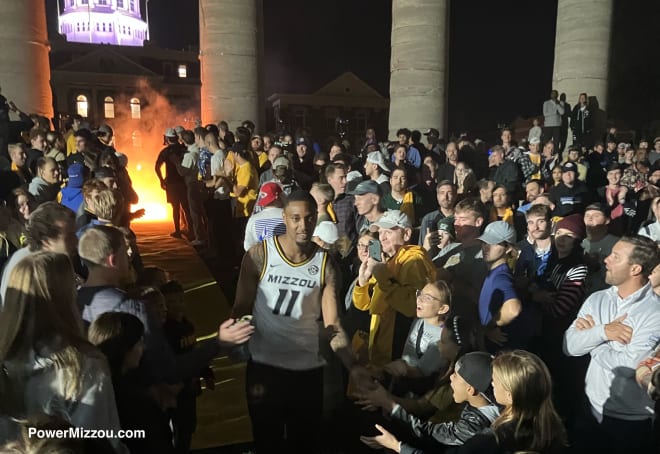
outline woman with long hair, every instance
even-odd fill
[[[547,367],[536,355],[522,350],[515,350],[498,355],[492,363],[492,383],[495,399],[504,409],[501,414],[493,423],[489,431],[475,436],[466,443],[458,452],[479,454],[525,452],[533,452],[539,454],[553,454],[562,452],[566,444],[566,434],[563,424],[552,403],[552,381]]]
[[[478,189],[476,176],[473,171],[466,162],[460,161],[456,165],[454,175],[454,183],[456,187],[456,192],[459,200],[476,195]]]
[[[105,357],[84,338],[82,321],[75,303],[74,271],[68,256],[50,252],[37,252],[21,260],[11,272],[2,312],[0,312],[0,362],[2,369],[0,376],[0,442],[16,437],[20,429],[17,422],[37,413],[58,414],[75,426],[87,429],[120,429],[111,380]],[[117,441],[113,441],[116,447],[124,447]]]

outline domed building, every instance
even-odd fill
[[[64,7],[59,19],[59,32],[66,37],[69,42],[73,42],[97,44],[109,44],[127,46],[143,46],[144,41],[148,39],[148,24],[142,18],[140,8],[140,0],[63,0]]]

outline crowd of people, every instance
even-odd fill
[[[64,427],[147,429],[146,439],[113,439],[92,449],[125,452],[188,452],[195,427],[195,401],[201,382],[214,386],[208,362],[223,350],[236,360],[247,360],[246,394],[256,453],[369,452],[375,448],[407,453],[440,452],[473,453],[652,452],[659,447],[653,413],[660,383],[660,138],[619,144],[614,127],[602,139],[594,136],[586,93],[571,111],[555,91],[543,106],[544,119],[516,142],[512,129],[502,129],[499,143],[491,144],[463,135],[445,142],[436,130],[397,130],[397,140],[380,142],[373,128],[366,131],[364,143],[352,144],[339,136],[318,142],[309,129],[260,135],[250,120],[231,131],[227,123],[168,128],[154,169],[173,209],[174,236],[238,275],[231,317],[220,324],[216,337],[197,343],[193,325],[186,319],[182,286],[163,270],[144,266],[129,222],[142,213],[130,211],[138,198],[125,167],[128,158],[113,148],[112,128],[104,124],[93,130],[78,116],[63,134],[45,129],[38,117],[7,141],[9,154],[2,176],[2,274],[0,324],[0,440],[17,449],[32,442],[23,435],[28,424]],[[568,116],[573,141],[568,147],[562,118]]]

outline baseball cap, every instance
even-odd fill
[[[333,222],[329,221],[321,221],[316,227],[312,235],[317,237],[326,243],[330,244],[334,244],[339,238],[337,226]]]
[[[178,125],[174,127],[175,132],[178,134],[179,134],[185,131],[185,128],[183,126],[179,125]]]
[[[586,229],[583,218],[583,214],[577,213],[565,217],[558,222],[556,226],[556,231],[560,229],[565,229],[570,231],[576,236],[581,239],[584,239],[586,235]]]
[[[370,225],[370,231],[375,232],[381,228],[385,229],[400,228],[411,228],[411,222],[406,214],[398,210],[387,210],[377,221]]]
[[[477,239],[491,245],[498,244],[505,242],[511,244],[515,244],[516,240],[516,232],[510,224],[504,221],[496,221],[487,225],[482,235]]]
[[[373,151],[367,155],[367,162],[371,163],[376,164],[382,169],[386,171],[388,171],[389,170],[385,162],[385,159],[383,155],[380,151]]]
[[[571,162],[567,162],[563,164],[561,168],[562,172],[568,172],[570,171],[578,173],[577,172],[577,166],[575,163]]]
[[[596,202],[589,204],[585,209],[585,213],[588,211],[598,211],[602,213],[607,217],[611,216],[610,215],[610,211],[611,211],[608,205],[602,202]]]
[[[72,188],[82,188],[85,181],[86,171],[87,167],[80,163],[74,163],[69,166],[67,170],[68,178],[67,187]]]
[[[296,145],[300,145],[305,144],[306,146],[307,142],[306,139],[303,137],[299,137],[296,141]]]
[[[529,144],[540,144],[540,138],[536,137],[532,137],[529,141]]]
[[[454,238],[456,237],[454,223],[454,218],[453,216],[449,216],[442,219],[438,221],[438,230],[443,231],[448,233]]]
[[[380,185],[373,180],[367,180],[365,181],[361,181],[353,190],[348,193],[354,195],[376,194],[380,196],[383,194],[381,190]]]
[[[273,164],[273,168],[276,168],[280,166],[285,166],[286,168],[290,168],[290,162],[286,157],[282,156],[276,158]]]
[[[660,137],[655,137],[657,138],[654,138],[653,142],[654,144],[660,141]]]
[[[283,191],[279,184],[273,182],[269,182],[262,185],[260,189],[259,195],[257,200],[256,205],[262,207],[266,206],[274,202],[280,195]]]
[[[167,128],[164,135],[167,137],[171,137],[172,138],[177,137],[177,133],[176,133],[175,129],[171,128]]]
[[[431,128],[424,133],[424,135],[433,137],[438,138],[439,138],[439,132],[437,129]]]
[[[464,355],[457,360],[454,371],[470,385],[480,393],[486,392],[490,387],[492,380],[492,357],[488,353],[482,352],[472,352]]]

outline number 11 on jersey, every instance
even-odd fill
[[[273,310],[273,314],[286,316],[290,317],[294,307],[300,295],[300,291],[295,290],[283,289],[279,289],[279,295],[277,301]],[[282,307],[290,292],[290,295],[285,311],[282,315],[281,311]]]

